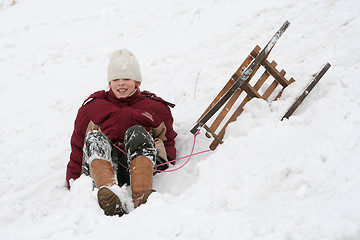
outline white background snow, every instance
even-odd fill
[[[253,239],[259,240],[360,239],[360,47],[360,0],[281,0],[277,1],[213,0],[170,1],[78,0],[15,0],[0,0],[0,151],[0,239],[187,239]],[[140,62],[143,78],[142,90],[149,90],[177,105],[172,111],[175,119],[174,126],[178,134],[176,146],[179,158],[189,154],[192,148],[193,136],[189,131],[198,118],[257,43],[262,48],[287,19],[291,24],[275,46],[268,59],[277,61],[279,69],[285,69],[288,77],[292,77],[297,81],[287,88],[281,99],[275,102],[256,100],[250,102],[239,119],[229,127],[223,143],[213,152],[196,156],[180,171],[158,174],[153,182],[157,192],[152,195],[147,204],[120,218],[105,216],[97,204],[96,191],[92,191],[90,178],[84,176],[75,181],[71,192],[65,188],[65,174],[70,152],[70,139],[78,108],[90,93],[107,88],[106,69],[111,52],[119,48],[127,48],[134,52]],[[333,65],[299,108],[289,120],[279,120],[315,74],[327,61]],[[195,151],[206,150],[211,141],[205,137],[203,129],[197,140]]]

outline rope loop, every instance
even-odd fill
[[[194,135],[194,137],[192,149],[190,155],[185,156],[180,158],[175,159],[168,162],[162,163],[154,166],[154,171],[159,172],[173,172],[178,170],[182,168],[190,161],[191,157],[200,154],[205,153],[211,151],[210,149],[195,153],[193,153],[194,151],[196,141],[196,137],[200,134],[200,128]],[[188,158],[186,162],[180,166],[174,169],[168,170],[159,170],[155,168],[169,163],[170,163],[178,161],[185,158]],[[116,146],[118,145],[112,144],[123,153],[126,155],[125,151],[123,151],[120,147]],[[129,168],[125,166],[119,162],[121,166],[122,166],[127,169]]]

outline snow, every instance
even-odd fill
[[[356,0],[314,0],[246,1],[242,0],[184,1],[130,1],[108,0],[101,1],[39,0],[0,0],[0,79],[1,127],[0,147],[2,154],[0,169],[0,239],[93,239],[108,238],[131,239],[252,239],[260,240],[299,239],[360,239],[360,80],[360,51],[358,47],[360,36],[360,2]],[[292,77],[297,81],[288,87],[279,100],[271,103],[256,99],[249,102],[240,118],[228,128],[224,141],[215,151],[194,156],[182,170],[155,175],[154,186],[157,191],[151,195],[147,204],[120,218],[105,216],[99,207],[90,177],[83,176],[74,182],[70,192],[65,186],[65,174],[70,152],[70,139],[77,110],[90,94],[107,87],[106,70],[110,55],[115,49],[129,48],[139,60],[143,78],[141,88],[152,92],[177,105],[172,111],[175,120],[174,127],[179,134],[176,145],[179,158],[191,153],[193,137],[189,130],[256,44],[263,47],[287,19],[291,24],[276,44],[268,58],[287,71],[286,77]],[[328,61],[332,66],[289,120],[280,121],[282,116],[307,85],[313,76]],[[203,129],[196,142],[195,152],[206,150],[211,141],[205,137]],[[178,167],[188,159],[182,159],[174,167]]]

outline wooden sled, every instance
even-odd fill
[[[210,149],[215,150],[217,146],[223,142],[225,131],[230,122],[234,122],[243,111],[244,105],[253,98],[261,98],[269,102],[277,100],[281,95],[285,88],[295,81],[292,77],[288,79],[285,78],[285,71],[276,69],[277,64],[275,61],[269,62],[267,58],[276,42],[289,25],[289,22],[285,22],[284,24],[265,47],[262,51],[259,45],[255,47],[233,75],[201,116],[190,132],[194,134],[202,127],[207,131],[206,136],[215,140],[209,145]],[[303,99],[307,96],[309,90],[306,95],[299,97],[283,118],[288,118],[300,104]],[[310,83],[316,82],[307,87],[312,89],[326,71],[330,66],[328,63]],[[258,70],[263,67],[265,69],[256,81],[251,81]],[[263,84],[268,81],[272,82],[267,85]],[[214,114],[220,111],[216,117]],[[211,119],[213,123],[208,123]],[[229,112],[233,113],[228,116]],[[233,106],[237,103],[236,107]],[[220,128],[220,131],[216,131]],[[323,71],[326,67],[327,69]]]

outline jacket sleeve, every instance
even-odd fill
[[[67,166],[66,179],[68,186],[69,190],[70,188],[69,180],[72,179],[76,180],[75,179],[79,178],[82,172],[82,168],[83,154],[82,147],[83,147],[86,129],[90,121],[86,114],[84,107],[81,107],[78,112],[75,122],[74,126],[74,130],[71,139],[71,149],[70,160]]]
[[[177,135],[173,128],[173,118],[170,109],[165,104],[161,103],[158,103],[162,105],[161,106],[158,110],[157,108],[157,113],[153,113],[159,116],[159,117],[156,125],[152,127],[150,129],[150,134],[154,137],[156,145],[163,145],[158,143],[156,142],[160,140],[161,140],[166,151],[167,152],[163,153],[160,152],[160,156],[166,161],[167,160],[172,160],[176,158],[175,138]],[[166,154],[167,159],[164,159],[161,154]],[[158,148],[158,150],[162,150],[160,149]]]
[[[176,138],[177,134],[174,130],[173,127],[173,118],[170,109],[167,107],[166,106],[167,110],[165,113],[165,120],[164,118],[165,125],[167,129],[166,134],[166,140],[164,141],[164,145],[167,153],[168,159],[171,160],[176,159],[175,136]]]

